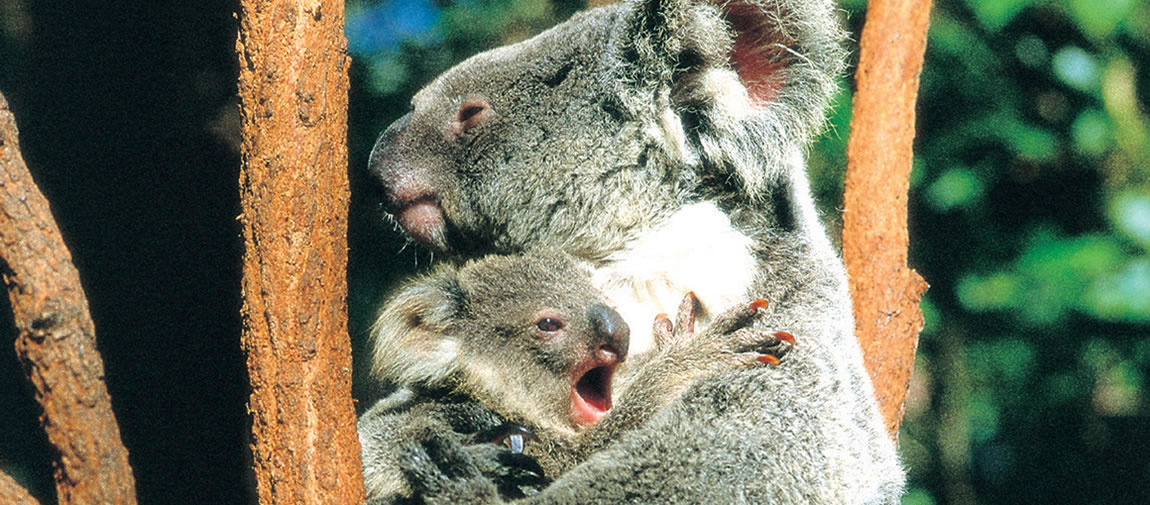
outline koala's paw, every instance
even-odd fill
[[[657,316],[653,330],[657,347],[661,350],[668,350],[675,346],[693,348],[698,353],[718,355],[727,366],[746,367],[780,364],[782,359],[795,345],[795,337],[788,333],[755,327],[754,323],[761,309],[766,308],[768,302],[761,299],[738,305],[722,313],[702,332],[695,332],[696,320],[701,311],[701,306],[693,293],[688,293],[680,305],[674,324],[664,315]]]
[[[719,315],[707,329],[705,338],[727,343],[727,351],[736,353],[741,357],[772,365],[778,365],[783,357],[795,347],[795,337],[789,333],[756,327],[754,323],[761,309],[767,308],[767,301],[758,299],[750,302],[738,305]]]
[[[482,474],[494,483],[504,498],[512,499],[535,495],[552,481],[545,476],[545,472],[535,459],[522,453],[528,442],[538,442],[538,439],[529,428],[513,423],[505,423],[476,433],[475,443],[465,448]]]
[[[453,503],[456,497],[465,493],[477,496],[490,496],[493,501],[498,497],[496,486],[489,480],[485,478],[463,444],[447,437],[431,437],[411,444],[403,450],[399,459],[399,466],[406,476],[416,495],[422,498],[425,504],[444,504]]]

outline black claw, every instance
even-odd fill
[[[543,489],[551,483],[551,479],[547,478],[543,469],[535,459],[520,453],[506,452],[498,456],[498,461],[506,470],[506,474],[496,479],[497,486],[503,495],[513,498],[520,498],[532,495]]]
[[[514,423],[503,423],[503,424],[480,431],[474,436],[475,443],[491,443],[506,447],[514,453],[522,453],[528,442],[538,442],[538,438],[534,434],[528,427]]]

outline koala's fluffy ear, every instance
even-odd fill
[[[457,371],[459,366],[458,355],[459,340],[452,335],[451,321],[457,320],[462,309],[463,297],[458,282],[457,271],[451,268],[441,268],[424,278],[407,284],[387,302],[371,331],[373,342],[372,373],[375,377],[398,385],[433,385],[445,379]]]
[[[749,196],[757,197],[780,171],[824,125],[826,107],[837,89],[836,80],[845,67],[844,33],[835,14],[832,0],[745,0],[723,1],[683,0],[642,0],[632,8],[626,35],[632,44],[623,57],[637,62],[635,78],[657,79],[669,85],[670,103],[705,166],[738,176]]]

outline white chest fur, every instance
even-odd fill
[[[751,252],[752,240],[735,229],[726,215],[709,201],[685,206],[663,223],[643,233],[626,248],[612,255],[605,264],[594,271],[593,280],[631,328],[630,354],[636,354],[653,348],[652,324],[657,314],[664,313],[673,318],[684,295],[692,290],[703,304],[704,316],[700,323],[705,324],[713,314],[746,301],[756,263]]]

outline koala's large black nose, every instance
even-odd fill
[[[626,357],[629,344],[629,327],[620,314],[613,309],[601,303],[591,304],[586,313],[587,319],[599,340],[596,344],[596,348],[614,352],[620,362]],[[609,346],[611,349],[602,349]]]

